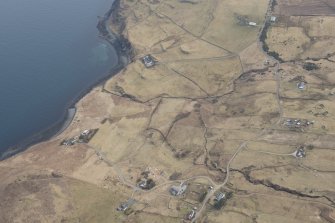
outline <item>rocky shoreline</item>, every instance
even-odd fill
[[[58,121],[51,126],[46,129],[41,131],[17,144],[13,148],[9,148],[4,152],[0,156],[0,161],[6,159],[23,151],[36,144],[49,140],[58,135],[62,133],[71,124],[72,120],[76,113],[70,112],[68,111],[75,109],[77,103],[83,98],[94,88],[100,85],[103,85],[105,81],[106,81],[118,73],[132,60],[133,56],[133,51],[130,42],[122,34],[124,27],[124,23],[123,18],[121,18],[119,14],[120,6],[120,0],[115,0],[109,10],[105,14],[104,16],[100,17],[97,26],[99,32],[99,36],[104,40],[108,42],[116,51],[118,60],[118,64],[110,70],[108,75],[92,84],[90,88],[86,89],[79,93],[77,97],[73,100],[68,103],[68,105],[63,114]],[[112,30],[108,28],[110,21],[117,28]]]

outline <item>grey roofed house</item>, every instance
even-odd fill
[[[223,193],[221,192],[217,194],[214,199],[215,201],[219,201],[225,198],[226,197],[226,193]]]
[[[146,179],[142,180],[138,185],[141,189],[142,187],[142,189],[147,187],[148,183]]]
[[[144,56],[142,60],[144,64],[147,68],[153,67],[155,64],[155,62],[153,58],[151,57],[153,56],[147,55],[145,56]]]
[[[299,158],[303,158],[307,155],[306,154],[305,150],[303,146],[299,147],[295,154],[296,157]]]
[[[117,209],[117,211],[124,211],[128,209],[129,207],[130,206],[126,203],[122,203],[124,204],[120,204],[120,205]]]
[[[191,210],[186,216],[186,220],[193,220],[191,219],[195,218],[196,212],[195,210]]]
[[[271,16],[270,21],[272,22],[276,22],[277,18],[276,16]]]
[[[85,130],[80,134],[83,136],[87,136],[90,132],[90,130]]]
[[[125,202],[120,204],[120,206],[115,210],[120,211],[126,211],[129,207],[135,203],[135,200],[133,199],[129,199]]]
[[[170,191],[171,195],[175,196],[179,196],[183,194],[183,192],[184,194],[187,188],[187,185],[186,184],[182,184],[178,186],[172,186],[169,191]]]

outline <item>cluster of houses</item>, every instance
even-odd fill
[[[233,193],[229,192],[218,192],[212,199],[213,202],[212,205],[217,210],[223,207],[227,200],[231,198]],[[184,195],[189,185],[183,182],[178,185],[172,185],[169,190],[169,192],[172,196],[179,197]],[[136,201],[133,199],[128,199],[128,200],[120,204],[116,209],[118,211],[123,212],[128,215],[128,214],[132,213],[132,209],[131,211],[130,208]],[[197,207],[193,207],[184,217],[184,220],[188,221],[192,221],[196,216],[197,212]],[[148,190],[150,188],[151,190],[150,183],[150,179],[143,179],[136,185],[139,187],[144,190]],[[213,189],[213,187],[209,187],[209,191]]]
[[[71,146],[75,144],[76,142],[77,144],[78,138],[79,137],[74,137],[72,138],[63,140],[61,143],[61,145],[67,146]]]
[[[295,129],[307,127],[315,123],[313,122],[315,121],[311,121],[304,119],[288,119],[286,120],[285,120],[284,124],[286,127],[293,128],[297,128]]]
[[[98,130],[99,129],[93,129],[89,130],[85,130],[78,136],[73,137],[68,139],[63,140],[61,143],[61,145],[67,146],[71,146],[77,143],[88,143],[93,136],[95,135]]]
[[[239,25],[243,25],[246,26],[244,25],[253,26],[257,26],[259,25],[255,22],[251,21],[249,21],[248,17],[239,15],[237,14],[235,14],[235,16],[237,20]],[[277,17],[275,16],[271,16],[269,19],[269,20],[271,23],[275,23],[277,21]]]
[[[215,209],[219,210],[220,209],[225,205],[226,201],[230,199],[232,197],[232,193],[230,192],[219,192],[214,196],[213,200],[212,205]],[[186,214],[185,219],[186,220],[190,221],[194,219],[196,215],[197,208],[195,206],[193,209]]]

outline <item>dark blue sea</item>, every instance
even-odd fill
[[[0,155],[10,148],[23,142],[27,142],[35,135],[49,128],[64,119],[67,109],[75,100],[99,80],[109,75],[111,69],[118,63],[115,51],[108,43],[98,37],[98,31],[96,27],[98,20],[98,16],[103,16],[111,7],[113,0],[0,0]]]

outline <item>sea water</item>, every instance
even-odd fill
[[[73,102],[77,98],[98,81],[110,74],[110,70],[118,63],[115,51],[108,43],[98,37],[98,31],[96,27],[98,20],[98,16],[103,16],[111,7],[113,0],[0,0],[0,154],[20,143],[45,130],[64,119],[67,109]]]

